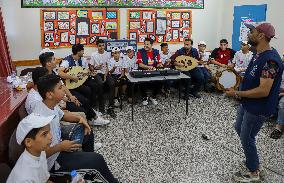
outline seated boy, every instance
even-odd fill
[[[199,67],[202,72],[203,75],[205,80],[204,85],[204,89],[207,91],[211,91],[211,86],[209,85],[209,81],[212,77],[212,76],[209,70],[208,66],[209,62],[210,52],[206,51],[206,42],[204,41],[200,41],[198,44],[198,50],[200,59],[198,67]]]
[[[27,113],[30,114],[33,112],[37,104],[38,103],[42,101],[42,97],[40,95],[37,90],[37,82],[39,78],[48,74],[48,70],[46,68],[42,67],[38,67],[34,69],[32,73],[32,78],[34,85],[33,83],[33,88],[31,88],[28,94],[27,98],[25,102],[25,108]]]
[[[250,47],[247,41],[243,41],[241,45],[241,50],[236,52],[236,53],[233,60],[232,61],[232,68],[233,66],[235,70],[242,75],[243,75],[250,62],[253,57],[253,53],[250,51],[249,50]]]
[[[219,66],[223,67],[227,67],[231,60],[234,58],[235,52],[233,49],[229,48],[228,47],[228,41],[226,39],[222,39],[221,41],[220,39],[220,47],[213,50],[210,57],[212,58],[211,63],[212,63]]]
[[[108,66],[109,72],[111,75],[115,83],[115,93],[114,104],[116,107],[120,106],[120,101],[119,103],[118,94],[120,88],[121,90],[121,99],[125,98],[127,86],[127,79],[125,75],[125,68],[127,68],[127,66],[124,58],[120,56],[121,53],[119,48],[116,47],[112,49],[112,53],[113,57],[110,60]]]
[[[68,112],[64,112],[57,106],[64,96],[65,93],[59,76],[53,75],[47,75],[40,78],[37,84],[38,91],[43,99],[43,101],[37,104],[34,112],[43,115],[55,115],[55,117],[50,124],[51,128],[51,133],[53,137],[50,147],[46,149],[48,168],[50,170],[53,172],[61,171],[70,172],[73,170],[84,169],[93,169],[99,172],[99,175],[103,177],[110,182],[117,182],[110,171],[102,155],[98,154],[94,152],[94,137],[92,134],[90,127],[84,118],[72,114]],[[62,142],[61,137],[60,121],[61,119],[65,121],[82,124],[85,128],[85,134],[82,146],[74,141],[64,140]],[[82,147],[83,152],[77,152]]]
[[[125,70],[126,73],[128,73],[134,70],[137,70],[138,69],[138,65],[136,64],[137,58],[136,59],[134,48],[131,46],[130,46],[126,47],[127,56],[126,54],[125,58],[125,62],[127,67]],[[131,90],[133,86],[134,85],[130,82],[127,82],[127,92],[128,102],[131,103],[132,101]],[[135,87],[134,89],[136,92],[137,88],[135,84],[134,88]]]
[[[163,43],[159,46],[161,46],[161,55],[160,53],[161,61],[162,63],[164,68],[170,68],[171,66],[171,58],[170,60],[171,54],[169,52],[168,45],[167,43]]]
[[[50,175],[48,171],[47,163],[46,154],[45,150],[48,148],[51,143],[52,136],[50,132],[50,127],[49,123],[52,121],[55,116],[53,115],[45,117],[37,114],[32,113],[21,121],[18,125],[16,132],[16,137],[17,143],[24,146],[25,150],[19,158],[16,164],[8,178],[7,183],[33,182],[36,183],[52,183],[49,180]]]

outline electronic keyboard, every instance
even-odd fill
[[[147,77],[164,76],[173,76],[180,75],[180,71],[176,70],[168,69],[164,70],[137,70],[130,72],[130,75],[134,78],[143,78]]]

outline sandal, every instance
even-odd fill
[[[282,136],[283,132],[280,130],[276,128],[275,128],[272,133],[271,132],[270,138],[274,139],[278,139]]]

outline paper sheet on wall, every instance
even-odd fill
[[[253,23],[255,22],[254,19],[247,17],[242,17],[241,16],[242,20],[240,28],[240,34],[239,41],[248,41],[248,37],[247,37],[250,30],[245,26],[245,23]]]

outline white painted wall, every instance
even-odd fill
[[[282,0],[236,0],[230,1],[230,0],[227,2],[228,4],[224,12],[224,18],[223,31],[222,31],[225,36],[225,37],[229,37],[230,43],[232,38],[233,24],[233,7],[235,6],[248,5],[256,5],[267,4],[267,22],[269,22],[273,24],[276,30],[276,32],[278,39],[272,39],[271,44],[271,45],[277,49],[280,54],[284,54],[284,22],[283,24],[284,17],[284,13],[283,9],[284,5],[284,1]]]
[[[36,59],[41,49],[40,17],[40,9],[22,9],[21,6],[20,0],[0,0],[0,4],[3,14],[12,58],[14,60]],[[209,50],[218,46],[219,39],[225,37],[222,35],[223,15],[227,2],[232,0],[205,0],[205,9],[201,10],[193,10],[193,28],[192,37],[194,40],[196,45],[198,41],[203,40],[207,42]],[[121,38],[126,37],[127,13],[127,9],[121,9]],[[63,57],[70,53],[70,49],[62,48],[60,49],[56,49],[56,57]],[[170,50],[174,51],[182,46],[181,44],[170,44]],[[86,55],[90,55],[94,48],[85,48]],[[155,45],[156,48],[159,48],[159,45]]]

